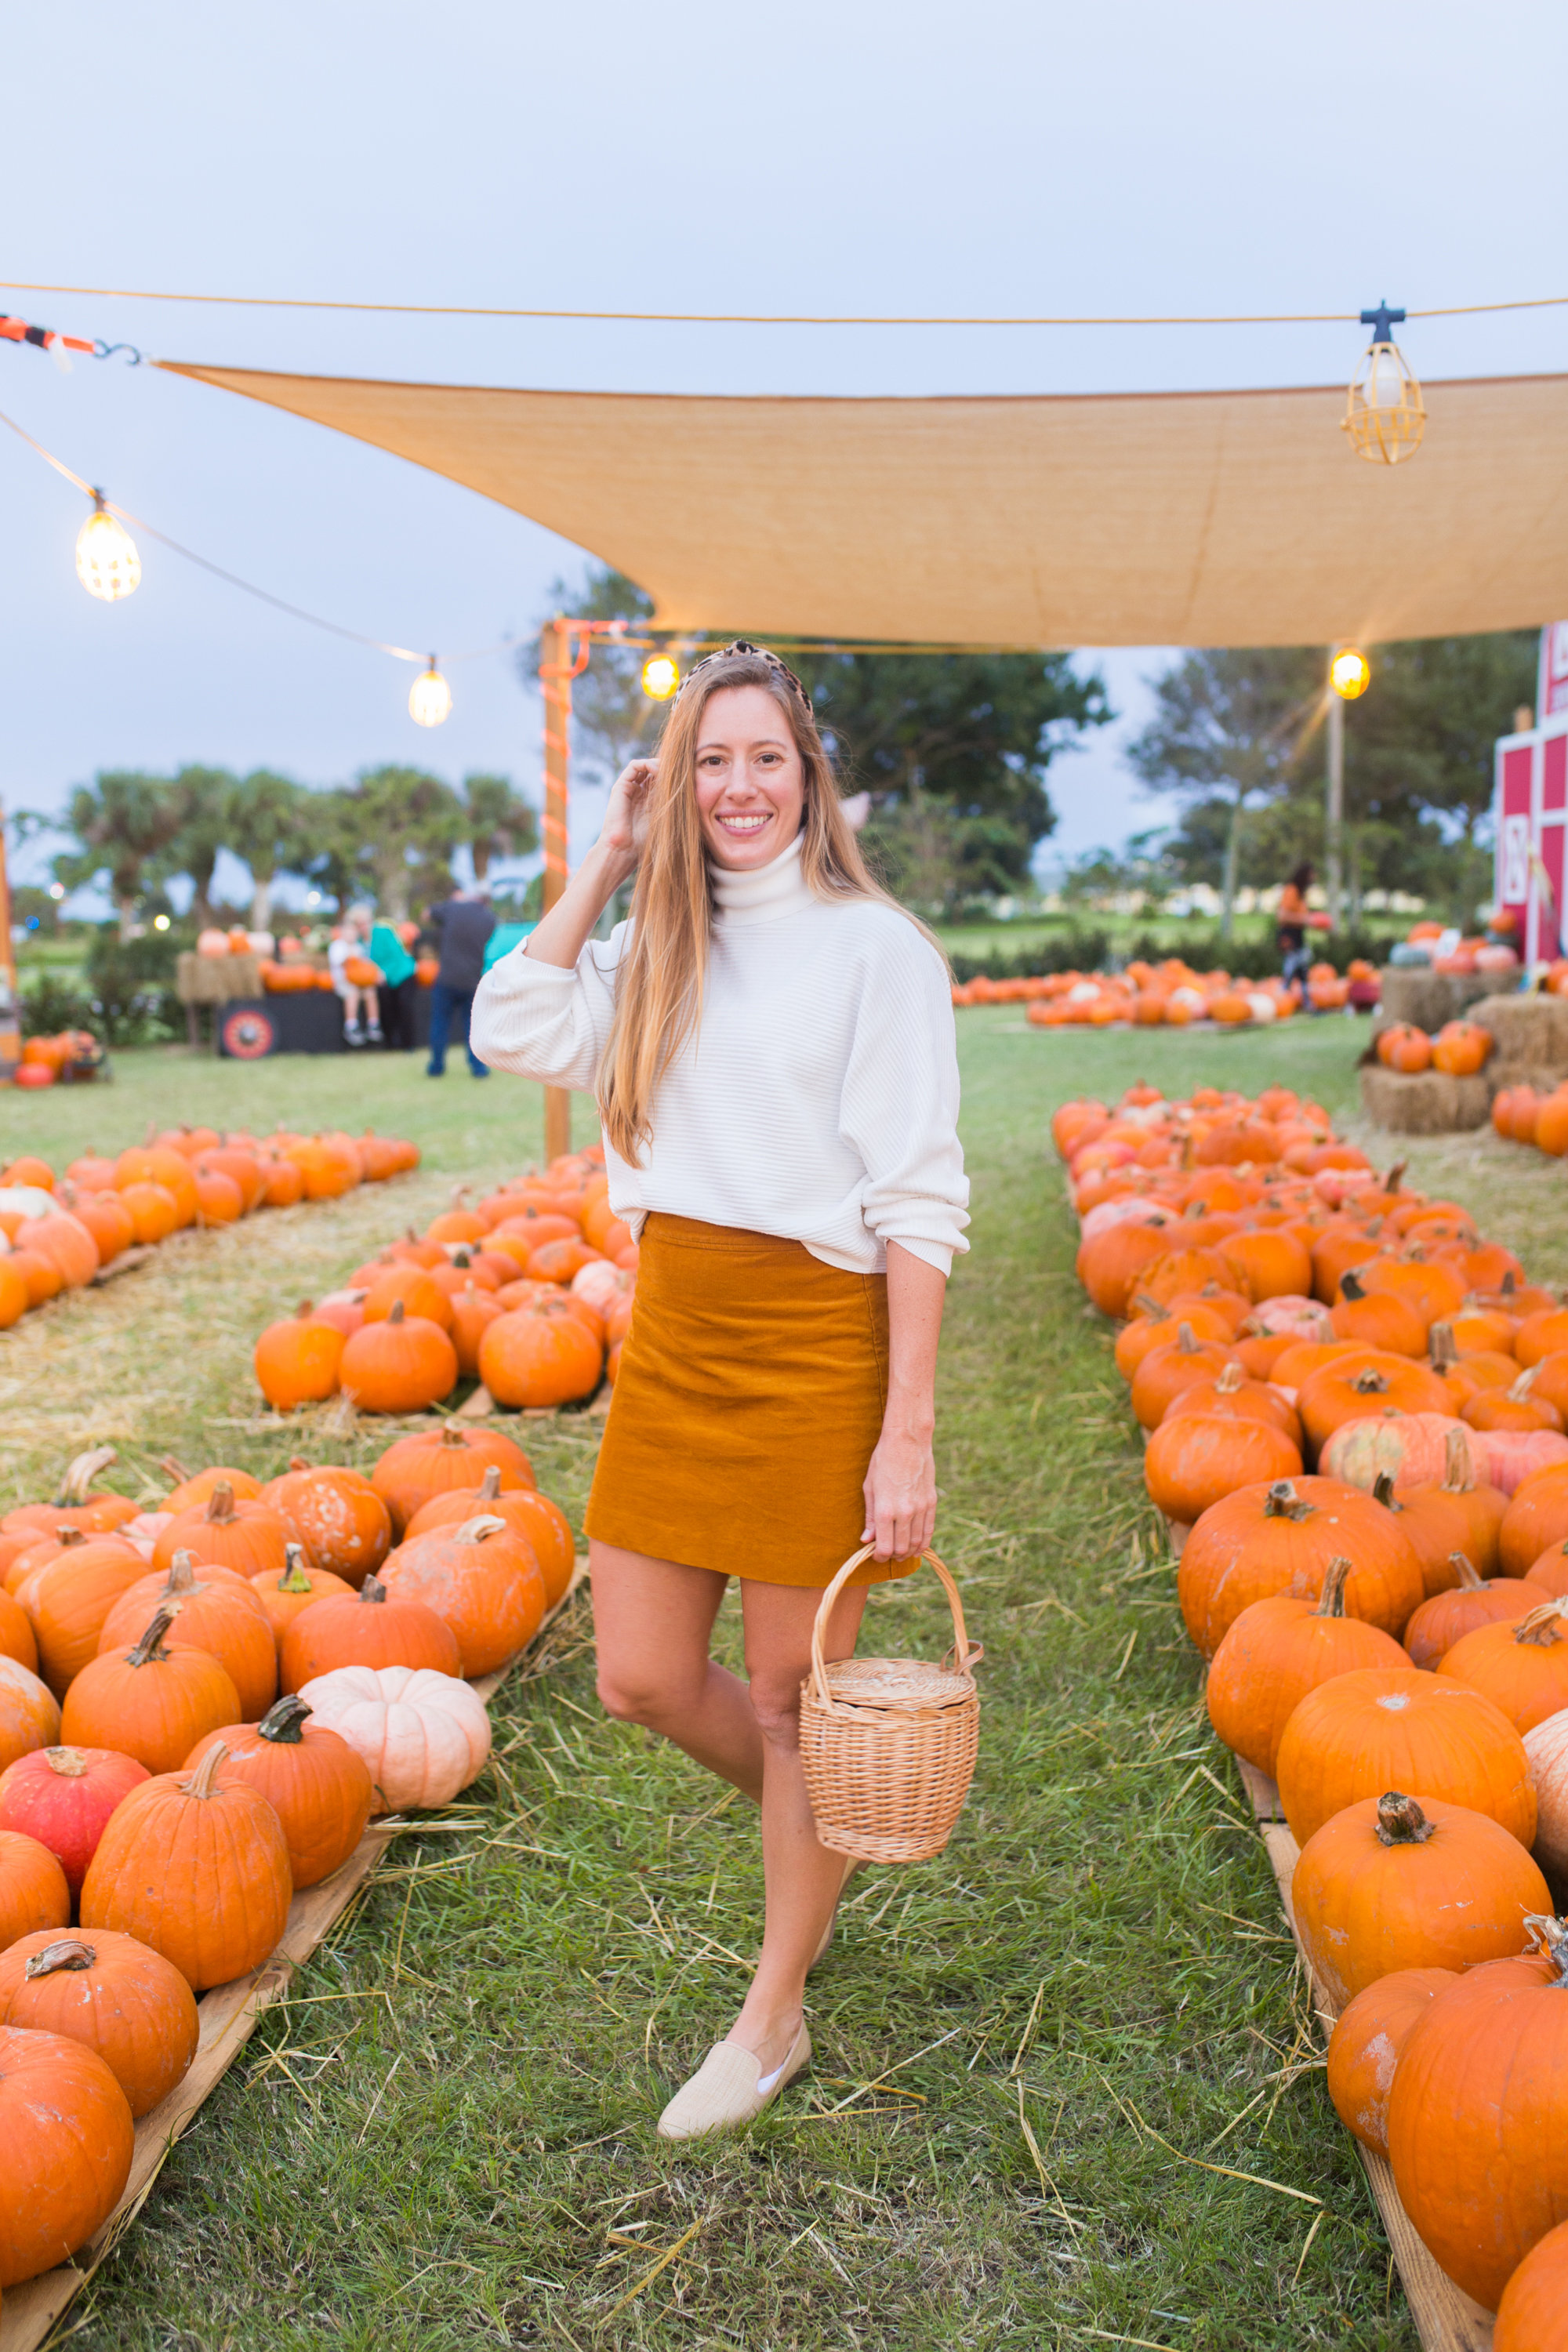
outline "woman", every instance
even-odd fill
[[[967,1221],[949,976],[934,943],[867,875],[804,688],[777,658],[740,642],[698,665],[679,689],[657,761],[635,761],[616,781],[597,844],[527,941],[494,965],[474,1000],[474,1042],[487,1063],[551,1083],[597,1091],[613,1205],[640,1236],[637,1300],[587,1515],[602,1701],[613,1715],[659,1731],[761,1804],[766,1903],[762,1957],[739,2017],[659,2120],[673,2139],[746,2124],[808,2063],[804,1979],[826,1946],[847,1868],[816,1839],[798,1754],[797,1710],[821,1590],[863,1541],[875,1551],[835,1610],[828,1655],[853,1652],[868,1583],[910,1571],[934,1528],[933,1383],[945,1280]],[[710,1634],[730,1575],[741,1578],[748,1683],[710,1660]],[[603,943],[591,938],[601,913],[635,869],[633,916]]]
[[[1277,946],[1282,959],[1282,976],[1288,987],[1295,982],[1304,989],[1310,959],[1305,944],[1306,929],[1310,919],[1307,895],[1316,878],[1311,864],[1304,863],[1294,869],[1282,890],[1277,912]]]

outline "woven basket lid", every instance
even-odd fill
[[[855,1657],[827,1664],[826,1677],[834,1703],[887,1708],[927,1709],[962,1705],[975,1696],[973,1676],[944,1665],[917,1660]]]

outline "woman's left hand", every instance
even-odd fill
[[[937,1496],[933,1451],[929,1436],[885,1424],[863,1484],[866,1509],[862,1542],[874,1543],[877,1560],[910,1558],[929,1547],[934,1528]]]

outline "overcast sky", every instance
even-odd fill
[[[604,309],[1338,312],[1386,298],[1415,307],[1568,293],[1558,141],[1536,95],[1564,86],[1568,10],[1527,0],[1377,11],[1359,0],[1160,0],[1087,9],[1050,0],[839,0],[674,17],[612,0],[584,12],[502,0],[270,2],[265,9],[34,4],[7,13],[2,267],[20,279],[173,291]],[[454,716],[432,734],[406,716],[407,670],[270,612],[143,540],[141,591],[113,608],[88,598],[73,574],[81,497],[3,432],[5,806],[52,809],[100,766],[269,765],[321,782],[384,760],[508,772],[537,793],[540,713],[504,658],[458,670]],[[364,634],[450,650],[525,630],[583,553],[476,494],[316,426],[157,372],[83,360],[64,378],[40,352],[0,343],[0,410],[121,503],[228,569]],[[0,303],[46,324],[188,360],[351,374],[523,385],[710,393],[1010,393],[1342,383],[1364,340],[1355,328],[994,331],[740,329],[395,320],[0,290]],[[1052,772],[1068,854],[1158,820],[1116,757],[1168,653],[1120,648],[1106,662],[1123,724]],[[1568,312],[1415,322],[1400,338],[1421,377],[1563,371]]]

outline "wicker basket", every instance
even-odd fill
[[[923,1554],[942,1580],[951,1605],[955,1635],[952,1664],[864,1657],[825,1663],[823,1643],[834,1604],[851,1575],[872,1552],[868,1544],[844,1564],[824,1593],[813,1629],[811,1674],[802,1685],[799,1746],[818,1840],[833,1851],[885,1864],[931,1858],[943,1849],[967,1794],[977,1755],[979,1700],[971,1668],[983,1654],[968,1644],[959,1594],[950,1572],[933,1551]]]

